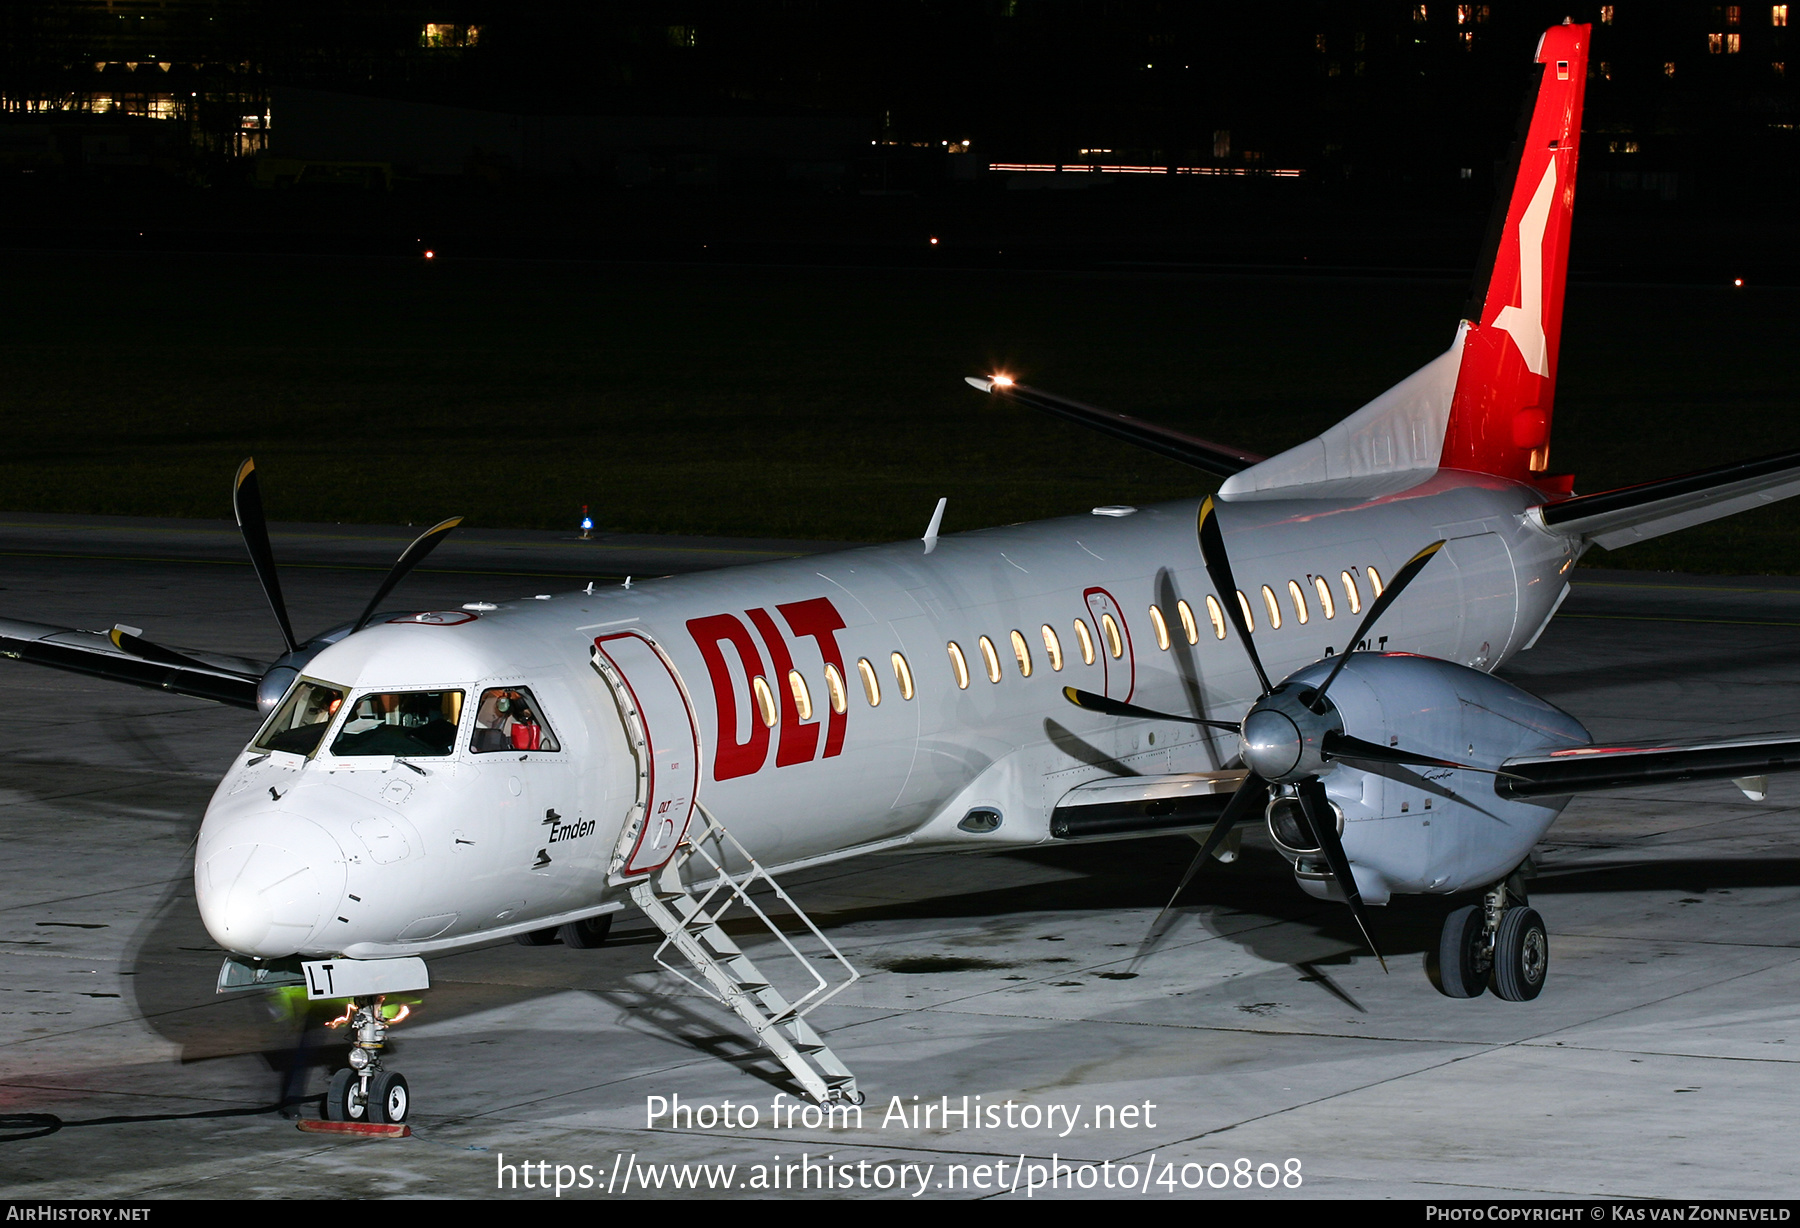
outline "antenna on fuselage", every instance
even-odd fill
[[[941,497],[938,501],[927,529],[921,540],[924,544],[924,552],[927,556],[934,551],[938,543],[939,530],[947,503],[947,497]]]

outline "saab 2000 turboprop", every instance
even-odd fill
[[[1590,27],[1566,24],[1545,31],[1534,58],[1540,75],[1487,285],[1445,353],[1316,439],[1267,460],[990,376],[968,381],[987,393],[1090,426],[1225,478],[1215,497],[962,534],[855,551],[446,612],[375,614],[399,578],[455,526],[445,521],[412,545],[357,621],[302,644],[288,626],[251,464],[239,470],[234,507],[289,651],[271,665],[161,648],[124,626],[107,635],[0,622],[0,649],[21,659],[259,709],[267,719],[218,785],[197,840],[194,886],[206,928],[228,952],[221,989],[304,981],[313,997],[354,999],[352,1064],[333,1079],[328,1116],[394,1122],[409,1108],[405,1079],[382,1068],[383,995],[425,987],[424,957],[510,939],[594,945],[627,901],[644,910],[709,991],[741,1015],[816,1101],[859,1098],[854,1077],[805,1018],[833,990],[810,958],[800,994],[784,995],[719,924],[730,907],[761,917],[770,874],[880,850],[982,851],[1182,832],[1204,839],[1193,869],[1230,850],[1239,823],[1260,818],[1307,893],[1344,902],[1375,949],[1369,909],[1401,893],[1482,895],[1448,916],[1438,950],[1442,992],[1529,1000],[1544,986],[1549,941],[1523,890],[1530,853],[1573,793],[1657,781],[1731,777],[1754,796],[1764,775],[1800,766],[1800,740],[1742,740],[1671,747],[1596,747],[1577,719],[1490,674],[1538,639],[1568,591],[1568,572],[1589,545],[1613,548],[1800,493],[1800,453],[1580,497],[1547,463]],[[776,953],[798,941],[773,925]]]

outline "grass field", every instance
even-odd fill
[[[229,475],[243,455],[255,454],[273,519],[419,523],[458,513],[487,526],[572,527],[586,503],[602,529],[877,541],[919,534],[938,495],[951,496],[946,531],[1195,494],[1212,484],[1189,469],[981,397],[960,378],[1002,367],[1039,386],[1269,453],[1311,436],[1447,346],[1467,286],[1456,282],[1213,275],[1178,271],[1002,272],[212,256],[8,254],[0,336],[0,509],[212,517],[229,516]],[[1569,290],[1553,460],[1589,491],[1800,446],[1800,381],[1793,362],[1800,290],[1577,284]],[[1777,507],[1587,561],[1602,565],[1745,573],[1800,571],[1800,510]]]

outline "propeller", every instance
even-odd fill
[[[255,571],[287,645],[287,652],[264,676],[265,688],[280,671],[288,671],[287,681],[326,643],[330,631],[301,645],[294,634],[280,586],[253,458],[246,458],[239,467],[234,481],[233,500],[234,512]],[[380,605],[406,575],[462,523],[461,516],[436,523],[408,545],[384,577],[377,590],[345,635],[358,633],[374,618]],[[125,651],[166,663],[178,654],[137,639],[133,647],[116,629],[113,641]],[[149,649],[165,656],[149,656]]]
[[[1213,498],[1203,500],[1196,525],[1203,563],[1263,690],[1239,726],[1158,712],[1065,687],[1065,697],[1080,708],[1113,715],[1185,721],[1214,728],[1235,728],[1242,738],[1242,756],[1249,773],[1227,803],[1155,923],[1151,934],[1198,872],[1240,822],[1266,807],[1274,794],[1297,802],[1303,828],[1294,828],[1292,844],[1311,846],[1296,852],[1321,855],[1337,881],[1364,940],[1386,970],[1386,961],[1373,940],[1365,907],[1339,833],[1333,807],[1318,776],[1331,763],[1338,760],[1477,770],[1470,765],[1376,744],[1347,735],[1326,696],[1357,645],[1366,641],[1372,628],[1445,544],[1441,539],[1418,552],[1401,567],[1371,606],[1348,646],[1319,686],[1301,689],[1272,685],[1258,654],[1246,610],[1233,573]]]

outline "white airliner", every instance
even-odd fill
[[[352,1065],[333,1080],[328,1117],[394,1123],[409,1109],[405,1078],[382,1067],[383,995],[425,986],[423,957],[513,939],[595,945],[627,902],[645,910],[708,988],[745,1018],[817,1101],[858,1097],[854,1077],[804,1018],[831,990],[784,997],[717,923],[725,908],[760,908],[747,889],[786,869],[882,850],[996,850],[1182,832],[1205,838],[1197,860],[1232,855],[1239,821],[1262,819],[1305,892],[1346,903],[1375,948],[1369,910],[1399,893],[1472,894],[1444,923],[1438,988],[1453,997],[1535,998],[1548,970],[1545,928],[1523,892],[1531,851],[1574,792],[1656,781],[1730,777],[1754,795],[1766,774],[1800,765],[1800,741],[1737,741],[1678,747],[1595,747],[1578,720],[1490,674],[1536,641],[1568,592],[1568,572],[1590,544],[1613,548],[1800,493],[1800,453],[1580,497],[1547,464],[1590,27],[1566,24],[1546,30],[1534,58],[1542,73],[1485,295],[1442,355],[1316,439],[1267,460],[1028,388],[1000,375],[968,381],[991,395],[1063,416],[1225,477],[1214,498],[937,537],[822,556],[446,612],[376,615],[395,583],[456,524],[445,521],[411,546],[358,621],[301,644],[286,618],[251,463],[237,475],[237,517],[290,651],[271,665],[164,648],[123,626],[106,635],[0,621],[0,650],[24,660],[261,709],[267,719],[217,786],[197,842],[194,879],[202,919],[228,958],[220,988],[305,981],[312,996],[354,998]]]

